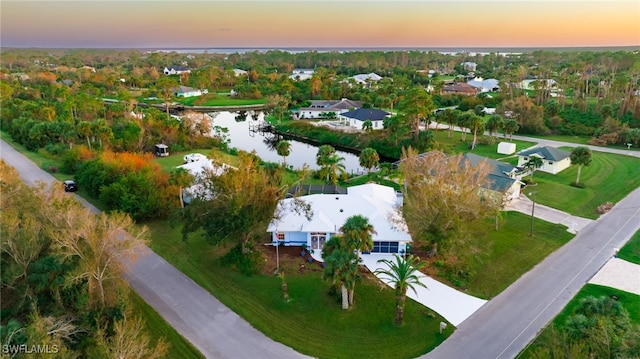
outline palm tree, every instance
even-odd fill
[[[369,175],[372,168],[379,165],[379,156],[376,150],[372,148],[365,148],[360,154],[359,159],[359,163],[361,167],[367,168]]]
[[[390,269],[377,269],[373,274],[387,276],[389,279],[389,283],[393,284],[396,294],[396,305],[395,324],[402,325],[403,321],[407,289],[410,288],[417,294],[415,286],[418,285],[426,288],[425,284],[421,282],[417,274],[420,269],[426,265],[426,262],[420,260],[420,258],[412,255],[404,258],[394,254],[395,262],[387,259],[381,259],[377,263],[383,263]]]
[[[347,249],[348,250],[356,253],[358,263],[360,260],[360,252],[370,252],[373,248],[373,242],[372,235],[376,233],[373,226],[369,221],[367,217],[360,215],[355,215],[348,218],[340,229],[343,241]],[[355,285],[352,285],[349,291],[349,304],[353,305],[354,299],[354,289]]]
[[[367,132],[369,132],[373,130],[373,122],[370,120],[365,120],[362,125],[362,129]]]
[[[592,155],[591,150],[587,147],[581,146],[577,146],[579,147],[574,148],[570,154],[571,164],[578,165],[578,169],[576,181],[576,184],[580,184],[579,183],[581,172],[582,165],[587,166],[591,163],[592,159]]]
[[[484,124],[483,119],[479,116],[475,115],[471,115],[469,119],[469,121],[468,125],[470,129],[473,133],[473,141],[471,146],[471,150],[474,150],[476,145],[477,139],[477,133],[480,132],[482,133],[484,129]]]
[[[512,141],[512,135],[519,130],[520,127],[518,123],[515,119],[509,119],[504,122],[503,128],[505,140],[508,133],[509,135],[509,140]]]
[[[496,138],[497,136],[498,130],[503,128],[504,124],[502,117],[499,115],[491,115],[487,121],[486,125],[487,129],[493,137],[494,133]]]
[[[318,148],[318,151],[316,157],[316,162],[318,166],[322,167],[322,166],[326,165],[327,161],[328,158],[334,154],[335,154],[335,148],[330,145],[323,145]]]
[[[290,151],[291,143],[287,141],[283,140],[277,143],[276,147],[276,151],[279,155],[283,157],[283,166],[286,167],[286,158],[289,154],[290,156]]]
[[[343,162],[346,159],[334,153],[330,156],[324,159],[324,165],[320,169],[320,176],[325,177],[327,182],[331,182],[335,186],[337,183],[339,178],[346,175],[346,168]]]
[[[470,126],[471,118],[472,114],[467,112],[468,113],[463,113],[461,112],[457,118],[456,121],[457,125],[461,128],[462,132],[461,136],[461,140],[466,142],[466,129],[471,127]]]
[[[355,284],[358,277],[358,258],[354,251],[347,248],[342,238],[338,236],[332,236],[324,245],[322,251],[322,255],[325,265],[323,276],[323,280],[331,280],[333,285],[341,290],[342,304],[342,309],[347,310],[350,303],[348,294]]]
[[[524,168],[530,171],[530,181],[532,182],[533,175],[535,171],[543,165],[543,159],[537,156],[530,156],[528,161],[522,165]]]

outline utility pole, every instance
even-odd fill
[[[535,209],[535,195],[538,193],[534,191],[535,192],[530,192],[529,195],[532,200],[532,208],[530,225],[530,229],[529,236],[532,236],[533,230],[534,215]]]

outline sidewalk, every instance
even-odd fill
[[[547,206],[535,203],[534,217],[553,223],[565,225],[568,232],[575,234],[577,233],[594,220],[573,216],[567,213]],[[524,214],[531,215],[533,202],[527,197],[522,195],[517,199],[512,201],[504,207],[506,211],[516,211]]]
[[[477,298],[458,291],[419,272],[418,276],[421,282],[428,287],[415,286],[417,295],[410,289],[407,290],[407,296],[431,309],[441,315],[453,325],[457,327],[483,305],[488,301]],[[364,265],[373,273],[377,269],[385,265],[377,262],[380,258],[395,261],[394,255],[389,254],[382,254],[374,253],[372,254],[365,254],[361,256]],[[378,276],[383,282],[390,286],[386,277]]]

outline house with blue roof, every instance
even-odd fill
[[[518,167],[522,167],[526,163],[534,156],[543,159],[543,166],[537,169],[537,170],[553,174],[556,174],[571,166],[570,153],[550,146],[544,146],[542,147],[537,147],[521,151],[518,154]]]
[[[358,129],[363,129],[364,123],[367,121],[372,121],[372,130],[378,130],[383,129],[383,120],[391,115],[390,113],[379,109],[365,108],[360,108],[358,109],[342,113],[337,117],[341,120],[344,120],[349,126],[354,127]]]

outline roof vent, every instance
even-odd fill
[[[337,200],[339,200],[339,197],[337,196],[334,198]]]
[[[343,209],[338,210],[342,213],[343,211]]]

